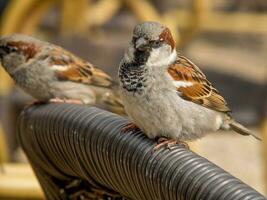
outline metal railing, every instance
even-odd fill
[[[250,187],[206,159],[179,145],[175,146],[170,150],[165,147],[153,153],[153,148],[156,143],[139,132],[122,133],[121,129],[128,121],[120,116],[92,107],[62,104],[50,104],[28,107],[22,112],[18,124],[18,138],[30,162],[45,193],[47,199],[74,199],[82,196],[90,198],[86,193],[102,194],[107,199],[146,199],[166,199],[193,200],[197,199],[214,200],[228,200],[245,199],[262,200],[266,198]]]

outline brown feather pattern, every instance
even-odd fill
[[[160,34],[159,38],[164,41],[172,47],[173,50],[175,47],[175,42],[169,29],[167,28]]]
[[[33,43],[29,43],[21,41],[11,41],[7,43],[8,46],[12,46],[17,48],[25,55],[27,60],[32,58],[39,52],[39,48],[34,45]]]
[[[206,78],[206,77],[203,73],[196,65],[186,58],[182,56],[178,56],[178,60],[168,68],[168,72],[171,77],[176,81],[189,82],[193,84],[190,86],[185,86],[177,87],[177,91],[178,91],[181,97],[187,100],[217,111],[224,112],[230,112],[230,111],[225,100]]]
[[[54,48],[51,54],[52,56],[50,61],[52,65],[51,66],[55,65],[59,65],[60,66],[65,67],[65,70],[56,70],[56,73],[59,79],[63,80],[67,80],[84,83],[85,84],[89,84],[102,87],[110,87],[113,83],[112,79],[106,74],[101,70],[94,66],[90,63],[83,60],[73,55],[69,52],[58,47]]]

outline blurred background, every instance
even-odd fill
[[[210,160],[265,195],[267,194],[267,60],[267,0],[167,0],[84,0],[0,0],[0,35],[6,35],[14,33],[24,33],[59,45],[101,68],[111,76],[116,77],[118,65],[130,40],[132,29],[138,22],[150,20],[162,22],[171,29],[176,39],[178,51],[197,64],[225,97],[233,111],[233,116],[247,126],[262,135],[265,141],[261,142],[255,140],[251,137],[244,137],[228,132],[213,134],[192,144],[194,151]],[[34,100],[15,87],[6,72],[0,66],[0,199],[43,199],[43,195],[38,184],[22,151],[16,141],[15,131],[16,118],[25,105],[30,103]]]

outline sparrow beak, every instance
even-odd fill
[[[141,37],[141,38],[138,39],[135,43],[135,48],[141,51],[144,51],[148,49],[148,43],[146,39],[145,41],[145,39]]]

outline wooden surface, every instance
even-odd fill
[[[9,164],[5,163],[1,168],[3,168],[3,173],[1,169],[0,176],[0,199],[44,199],[44,197],[38,182],[29,164]]]

